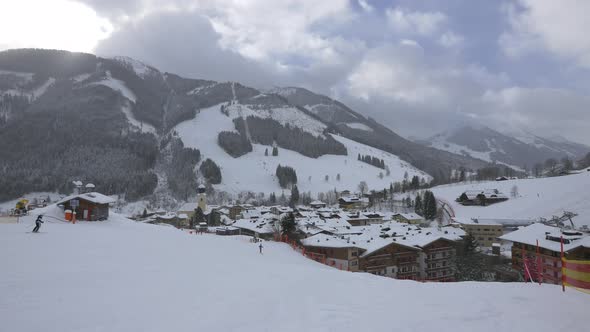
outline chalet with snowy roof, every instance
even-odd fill
[[[222,227],[217,227],[215,230],[216,235],[229,236],[240,235],[240,228],[235,227],[231,226],[224,226]]]
[[[347,221],[353,226],[362,226],[374,224],[378,223],[382,223],[384,217],[381,213],[373,212],[357,212],[351,213],[344,214]]]
[[[65,210],[69,210],[76,213],[76,219],[90,221],[105,220],[109,218],[109,205],[115,202],[115,199],[97,192],[89,192],[87,193],[77,194],[68,196],[57,202],[57,205],[62,205]]]
[[[413,224],[423,224],[426,220],[421,216],[415,213],[397,213],[392,216],[393,219],[397,221],[402,223]]]
[[[279,206],[272,206],[270,209],[273,214],[280,215],[285,213],[289,213],[293,212],[293,209],[291,207]]]
[[[154,223],[163,224],[167,224],[173,226],[177,228],[187,228],[189,225],[188,219],[186,214],[180,214],[180,215],[173,213],[168,213],[160,215],[155,215],[154,222]]]
[[[339,197],[347,197],[351,195],[351,192],[348,190],[344,190],[339,193]]]
[[[259,238],[267,239],[271,239],[276,231],[276,226],[278,222],[278,216],[271,214],[267,214],[263,216],[259,216],[248,219],[239,219],[234,222],[231,226],[235,227],[240,229],[240,234],[254,237]]]
[[[354,272],[359,271],[359,254],[365,250],[353,244],[350,240],[343,237],[339,237],[323,234],[319,234],[312,237],[301,240],[309,257],[319,262],[344,270],[352,271]]]
[[[453,226],[458,226],[464,230],[476,240],[479,246],[484,247],[492,247],[493,244],[498,242],[498,237],[502,236],[504,232],[503,225],[491,219],[465,218],[454,217],[452,218]]]
[[[178,214],[184,214],[188,216],[189,218],[193,216],[197,207],[197,203],[193,202],[189,202],[180,206],[180,207],[177,211]]]
[[[324,208],[328,205],[326,203],[318,200],[315,200],[309,203],[309,204],[312,208],[317,209]]]
[[[470,190],[466,191],[459,196],[456,201],[463,205],[479,205],[484,206],[508,200],[508,197],[497,189],[486,189],[484,190]]]
[[[364,197],[359,197],[355,195],[351,195],[353,196],[345,196],[341,197],[338,199],[339,205],[340,208],[345,210],[360,209],[364,208],[364,207],[368,206],[368,199]]]
[[[455,272],[456,242],[461,241],[466,232],[459,229],[449,229],[441,230],[433,228],[422,228],[412,225],[393,222],[385,222],[387,223],[364,226],[352,226],[351,230],[356,234],[340,235],[332,235],[321,233],[305,239],[303,243],[307,250],[309,246],[320,247],[322,251],[314,251],[328,259],[342,259],[342,255],[335,258],[336,252],[328,248],[340,248],[348,250],[352,254],[353,248],[358,248],[358,271],[364,271],[379,275],[402,279],[412,279],[446,281],[454,280]]]
[[[576,230],[563,230],[557,227],[550,226],[540,223],[535,223],[512,232],[501,236],[499,239],[512,242],[512,268],[522,274],[528,279],[553,284],[560,284],[562,279],[561,242],[563,237],[563,246],[565,258],[569,259],[590,261],[590,235]]]
[[[328,219],[324,219],[317,217],[312,217],[310,218],[296,218],[295,222],[296,221],[298,232],[302,234],[306,237],[321,233],[328,234],[336,234],[349,233],[351,228],[351,224],[345,219],[335,218]]]

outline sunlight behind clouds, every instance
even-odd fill
[[[91,52],[99,41],[109,36],[114,28],[109,21],[98,16],[94,10],[87,6],[76,2],[63,0],[48,1],[40,0],[0,0],[0,46],[0,50],[11,48],[43,48],[62,49],[72,51]]]

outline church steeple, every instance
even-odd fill
[[[206,187],[202,184],[198,186],[198,202],[197,204],[198,206],[203,212],[206,211],[207,206],[206,195]]]

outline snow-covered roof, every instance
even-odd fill
[[[170,220],[177,218],[176,214],[168,213],[163,215],[159,215],[155,218],[159,219]]]
[[[473,199],[477,198],[478,195],[484,195],[485,199],[495,198],[499,199],[504,198],[508,198],[508,197],[497,189],[485,189],[483,190],[468,190],[464,192],[468,199]]]
[[[187,212],[190,211],[194,211],[197,207],[197,203],[193,202],[189,202],[184,204],[179,208],[178,207],[177,211],[183,211]]]
[[[319,200],[315,200],[311,202],[308,204],[312,206],[317,205],[326,205],[326,203]]]
[[[275,221],[276,223],[277,218],[269,218],[268,214],[263,217],[258,218],[254,219],[242,219],[236,220],[233,224],[233,226],[240,228],[249,230],[257,233],[264,234],[269,234],[275,232],[274,225]]]
[[[568,231],[562,232],[560,228],[546,225],[541,223],[534,223],[534,224],[521,228],[515,231],[501,236],[499,239],[514,242],[535,246],[539,243],[539,247],[547,249],[556,252],[561,251],[561,245],[560,238],[564,237],[564,250],[567,251],[581,246],[586,247],[590,247],[590,236],[584,233],[573,231]]]
[[[443,239],[451,241],[459,241],[465,234],[464,230],[453,228],[445,228],[441,229],[433,228],[422,228],[402,223],[392,222],[388,222],[383,224],[351,227],[349,235],[334,235],[318,234],[304,240],[302,244],[311,246],[334,247],[357,247],[365,250],[362,256],[368,255],[393,243],[416,250],[420,250],[424,247],[438,240]]]
[[[348,239],[340,236],[336,236],[324,234],[318,234],[311,237],[302,240],[302,245],[310,247],[316,247],[339,248],[354,248],[352,247],[360,248],[359,246],[355,245]]]
[[[324,219],[317,217],[312,217],[310,218],[297,218],[296,221],[299,230],[307,234],[316,234],[322,232],[328,232],[334,234],[340,233],[341,229],[350,228],[351,224],[344,219],[338,218]]]
[[[114,203],[116,200],[111,197],[102,194],[97,192],[89,192],[91,193],[87,193],[72,195],[68,196],[57,202],[57,204],[63,204],[73,199],[81,199],[97,204],[107,204]]]
[[[338,199],[346,203],[357,203],[361,202],[361,199],[359,197],[355,196],[343,196]]]
[[[498,226],[501,225],[492,219],[484,219],[472,218],[458,217],[454,217],[452,218],[453,222],[464,225],[469,225],[494,226]]]
[[[393,216],[400,216],[406,219],[407,220],[419,220],[424,218],[415,213],[411,213],[412,212],[408,213],[398,213]]]

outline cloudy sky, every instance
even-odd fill
[[[527,129],[544,136],[561,136],[590,145],[590,37],[586,36],[590,28],[590,1],[584,0],[423,0],[376,1],[366,0],[32,0],[0,0],[0,49],[23,47],[55,48],[96,53],[103,56],[126,55],[139,59],[160,69],[191,77],[240,82],[260,88],[276,86],[301,86],[339,99],[358,111],[380,120],[404,136],[426,137],[444,129],[468,123],[481,123],[503,130]]]

